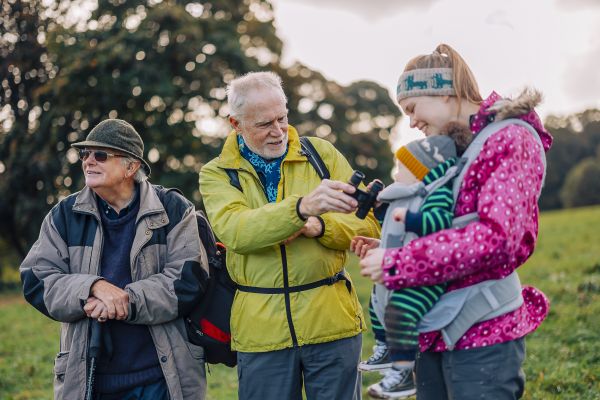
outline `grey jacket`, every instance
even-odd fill
[[[205,397],[206,383],[203,349],[188,342],[183,317],[200,298],[202,275],[201,267],[208,271],[207,255],[199,239],[193,204],[175,192],[161,194],[162,202],[154,185],[144,181],[140,186],[140,208],[136,221],[136,230],[130,256],[132,283],[125,287],[130,299],[128,323],[149,325],[171,399],[201,399]],[[111,250],[103,248],[103,233],[94,193],[87,187],[61,201],[51,210],[44,220],[39,237],[24,260],[20,268],[25,298],[43,314],[61,323],[60,351],[54,365],[54,399],[83,399],[85,391],[88,335],[90,321],[82,310],[93,283],[100,279],[98,272],[102,252]]]

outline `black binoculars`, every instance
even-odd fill
[[[355,215],[361,219],[365,218],[370,210],[374,205],[377,199],[378,194],[385,186],[379,181],[374,181],[369,191],[364,191],[358,188],[360,184],[365,178],[365,174],[357,170],[355,170],[348,183],[356,188],[355,192],[349,195],[358,200],[358,208]]]

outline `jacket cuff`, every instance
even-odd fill
[[[325,223],[322,217],[320,216],[316,216],[316,217],[319,221],[321,223],[321,227],[322,229],[320,234],[315,237],[317,239],[318,239],[324,236],[326,227],[325,228]]]
[[[395,259],[398,253],[398,249],[387,249],[384,254],[382,262],[383,277],[384,281],[384,285],[389,289],[393,281],[397,279],[398,272],[396,268],[396,264]]]
[[[128,305],[128,316],[126,320],[126,321],[130,322],[135,321],[135,320],[137,316],[137,311],[135,303],[133,303],[130,301]]]
[[[414,232],[418,236],[422,236],[422,223],[421,225],[422,217],[422,212],[418,212],[414,213],[407,210],[405,220],[405,227],[406,231]]]
[[[300,197],[296,203],[296,212],[298,216],[302,221],[306,221],[307,219],[307,217],[303,216],[300,211],[300,204],[303,198],[304,197]],[[323,225],[324,227],[324,222]]]
[[[96,282],[100,280],[104,280],[106,278],[99,276],[91,276],[91,278],[84,283],[81,287],[81,289],[79,297],[80,301],[83,301],[84,306],[89,297],[92,296],[91,292],[91,288]]]

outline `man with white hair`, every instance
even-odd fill
[[[360,381],[357,369],[361,350],[361,333],[365,327],[361,306],[345,267],[350,240],[356,235],[379,235],[379,226],[371,212],[364,221],[351,214],[358,204],[350,194],[356,190],[346,183],[353,171],[346,159],[327,141],[313,137],[310,141],[323,160],[332,178],[322,180],[301,149],[298,133],[288,122],[287,100],[282,88],[280,77],[270,72],[255,72],[233,80],[228,87],[229,121],[233,129],[227,138],[220,156],[201,168],[200,187],[207,214],[218,237],[227,247],[227,262],[229,273],[238,286],[231,317],[232,347],[238,351],[239,399],[302,399],[303,384],[308,399],[360,399]]]
[[[143,157],[144,143],[132,125],[122,120],[110,119],[101,122],[90,132],[85,141],[72,145],[79,150],[86,186],[80,191],[60,201],[44,219],[39,237],[20,267],[25,297],[31,304],[48,317],[61,322],[60,351],[54,363],[54,399],[83,399],[86,392],[86,363],[90,348],[90,334],[93,319],[100,322],[103,348],[96,368],[94,400],[126,399],[150,400],[187,399],[203,399],[206,388],[203,349],[188,342],[182,317],[198,302],[206,279],[207,258],[199,238],[193,205],[182,196],[149,183],[150,167]]]

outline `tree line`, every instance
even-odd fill
[[[145,141],[147,157],[152,167],[152,181],[168,187],[178,187],[199,207],[198,172],[203,165],[218,154],[228,130],[225,86],[235,77],[248,71],[271,70],[281,74],[288,99],[289,119],[302,135],[316,135],[332,142],[350,161],[353,166],[364,171],[368,179],[381,178],[389,184],[392,159],[388,140],[402,115],[386,89],[373,82],[362,81],[342,86],[299,62],[287,67],[281,64],[283,44],[275,29],[271,4],[266,0],[222,0],[200,1],[150,0],[98,0],[97,5],[82,0],[47,2],[39,0],[2,0],[0,23],[0,187],[0,238],[22,258],[36,238],[42,218],[58,200],[80,189],[84,183],[76,151],[69,145],[83,139],[92,127],[105,118],[122,118],[132,123]],[[564,118],[550,117],[546,123],[556,140],[548,156],[548,173],[540,207],[548,209],[600,203],[600,181],[596,177],[600,167],[600,111],[588,111]]]
[[[289,103],[289,120],[303,134],[316,135],[332,142],[345,154],[357,155],[350,161],[372,178],[389,175],[392,164],[388,143],[391,130],[402,116],[385,88],[371,82],[357,82],[344,87],[299,63],[285,67],[280,64],[282,42],[276,35],[271,4],[263,0],[229,1],[142,1],[100,0],[88,17],[72,20],[69,11],[81,3],[64,1],[48,4],[39,0],[2,0],[0,58],[1,83],[0,116],[0,234],[22,257],[36,238],[43,215],[61,198],[82,188],[83,179],[76,153],[69,145],[82,140],[93,126],[108,117],[125,119],[134,125],[146,143],[146,153],[152,167],[152,181],[168,187],[178,187],[199,206],[201,202],[198,186],[198,173],[203,164],[216,156],[228,131],[225,86],[234,77],[249,71],[273,70],[282,76]]]

